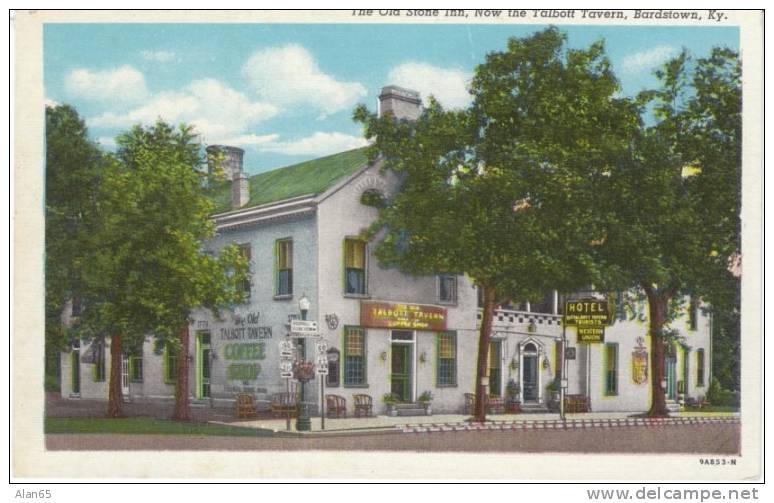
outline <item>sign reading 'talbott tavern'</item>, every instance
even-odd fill
[[[433,331],[445,331],[447,326],[447,309],[438,306],[367,301],[361,301],[361,325],[370,328],[398,328]]]
[[[564,319],[565,326],[575,326],[577,331],[577,339],[579,343],[599,343],[604,342],[604,327],[610,324],[611,320],[607,301],[603,301],[592,299],[565,302]]]

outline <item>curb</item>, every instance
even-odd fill
[[[679,417],[677,418],[652,418],[594,419],[575,419],[564,421],[559,420],[537,421],[507,421],[480,423],[432,423],[424,425],[399,425],[395,427],[395,432],[404,433],[424,433],[470,431],[489,431],[559,429],[611,428],[624,427],[656,427],[707,424],[742,424],[739,417]]]

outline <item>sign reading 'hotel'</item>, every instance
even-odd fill
[[[370,328],[388,328],[435,331],[445,331],[447,326],[447,309],[438,306],[382,302],[361,301],[361,325]]]
[[[610,324],[610,315],[607,301],[601,301],[593,299],[565,302],[564,319],[565,326],[575,326],[577,331],[577,339],[579,343],[599,343],[604,342],[604,327]]]

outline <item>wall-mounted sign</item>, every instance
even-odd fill
[[[434,331],[445,331],[447,326],[447,310],[441,307],[428,305],[406,304],[383,302],[361,301],[361,325],[370,328],[399,328]]]
[[[638,345],[632,353],[632,375],[633,381],[637,384],[643,384],[647,382],[648,376],[648,354],[647,349],[644,345],[644,338],[637,338]]]
[[[262,343],[240,343],[226,344],[223,352],[225,360],[261,360],[265,359],[265,343],[261,342]]]
[[[247,381],[251,381],[256,380],[261,371],[261,366],[257,363],[235,363],[228,366],[226,370],[226,377],[228,380]]]
[[[330,314],[326,314],[325,316],[325,320],[327,325],[330,330],[335,330],[337,329],[339,324],[339,320],[338,316],[334,313]]]

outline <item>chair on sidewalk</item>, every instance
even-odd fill
[[[327,394],[326,397],[326,414],[328,418],[334,417],[338,418],[344,416],[342,417],[346,417],[346,399],[338,395],[332,394]]]
[[[235,414],[236,418],[256,418],[258,415],[252,395],[243,393],[236,394],[235,409]]]
[[[371,417],[373,414],[373,404],[372,397],[366,394],[353,394],[354,406],[354,413],[356,417],[366,416],[367,417]]]
[[[297,413],[297,408],[296,393],[288,392],[282,392],[272,395],[271,406],[271,411],[274,417],[294,417]]]

